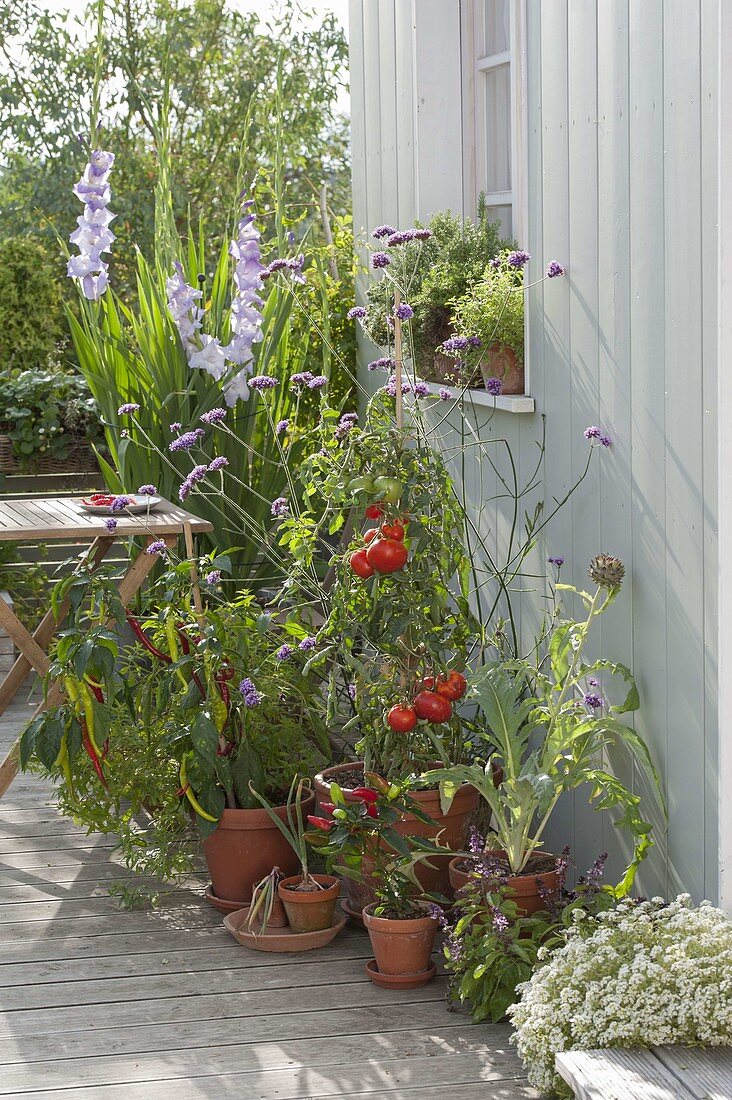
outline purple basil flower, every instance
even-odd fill
[[[152,555],[165,555],[168,549],[165,542],[162,540],[157,540],[150,543],[146,548],[145,553]]]
[[[205,423],[211,425],[219,424],[225,420],[227,414],[225,409],[221,408],[216,408],[204,413],[200,416],[200,420]]]
[[[604,705],[604,700],[598,693],[593,692],[584,694],[583,701],[586,706],[592,709],[601,709]]]
[[[555,566],[559,569],[564,563],[565,559],[561,556],[552,556],[547,559],[548,563]]]
[[[352,683],[347,685],[347,693],[351,701],[355,701],[356,695],[356,685]]]
[[[220,570],[212,570],[206,575],[204,579],[206,584],[211,586],[215,585],[219,583],[222,575]]]
[[[208,472],[216,472],[229,465],[229,460],[224,456],[216,456],[211,462],[208,467]]]
[[[327,384],[328,380],[326,376],[320,375],[311,378],[307,383],[308,389],[322,389]]]
[[[495,397],[501,394],[502,390],[502,380],[496,377],[491,377],[486,380],[485,387],[488,393]]]
[[[239,686],[239,690],[243,697],[246,707],[256,707],[261,701],[262,697],[255,687],[251,679],[247,677],[242,680]]]
[[[367,310],[362,306],[355,306],[350,309],[347,314],[347,320],[360,320],[365,318],[367,314]]]
[[[132,414],[136,412],[140,409],[140,405],[136,403],[123,403],[118,409],[118,415],[128,415]]]
[[[272,502],[271,507],[271,515],[276,518],[286,518],[289,514],[289,506],[285,497],[279,497]]]
[[[298,648],[302,651],[308,651],[313,649],[316,645],[317,639],[311,636],[307,636],[300,642]]]
[[[370,371],[379,370],[392,370],[395,366],[395,361],[389,357],[381,357],[368,363],[366,368]]]
[[[289,658],[294,651],[292,645],[284,644],[276,651],[275,656],[278,661],[283,661]]]
[[[400,320],[404,321],[409,320],[414,317],[414,311],[410,305],[406,303],[400,303],[394,310],[394,316]]]
[[[387,267],[391,262],[390,257],[384,251],[378,251],[373,253],[371,260],[372,267],[377,270]]]
[[[110,517],[105,520],[105,526],[107,530],[111,532],[115,530],[117,526],[117,520],[111,517]]]
[[[551,261],[548,265],[546,271],[546,276],[549,278],[555,278],[565,274],[565,268],[556,261]]]
[[[439,397],[441,401],[446,401],[451,399],[452,395],[451,391],[445,387],[439,389]]]
[[[279,384],[277,379],[271,376],[263,375],[250,378],[248,383],[250,388],[260,391],[274,388]]]
[[[517,250],[509,253],[506,259],[506,263],[513,268],[519,269],[524,268],[525,264],[532,258],[528,252],[521,250]]]
[[[156,487],[152,484],[146,484],[139,487],[137,491],[138,495],[149,496],[155,496],[158,491]]]
[[[290,423],[289,419],[281,419],[277,424],[275,430],[275,434],[279,435],[287,431]]]
[[[485,839],[476,827],[471,824],[469,828],[468,837],[468,850],[472,853],[476,855],[482,854],[485,847]]]
[[[189,450],[198,444],[199,440],[205,433],[203,429],[195,429],[187,432],[180,435],[169,444],[169,451],[174,452],[185,450]]]
[[[385,224],[375,228],[372,232],[372,236],[377,239],[381,239],[392,235],[398,231],[395,228],[387,224]]]

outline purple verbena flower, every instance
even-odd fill
[[[397,231],[389,236],[387,242],[387,246],[390,247],[397,246],[404,243],[407,243],[415,239],[415,230],[406,230],[404,231]]]
[[[365,318],[367,314],[367,310],[362,306],[354,306],[347,312],[347,320],[360,320]]]
[[[601,709],[604,705],[604,701],[601,695],[595,692],[584,694],[583,701],[586,706],[592,709]]]
[[[612,438],[605,434],[600,436],[599,442],[602,446],[608,448],[612,446],[613,442]]]
[[[275,433],[279,435],[287,431],[290,423],[289,419],[281,419],[277,424],[275,428]]]
[[[140,408],[139,404],[130,402],[122,404],[118,409],[118,415],[129,415],[137,412]]]
[[[448,352],[466,350],[469,346],[469,339],[464,336],[452,336],[447,339],[440,345],[442,350]]]
[[[347,693],[351,701],[355,701],[356,695],[356,685],[352,683],[347,685]]]
[[[285,643],[276,651],[275,656],[278,661],[283,661],[289,658],[294,651],[292,646]]]
[[[598,439],[601,437],[602,433],[600,428],[596,426],[590,426],[584,430],[583,434],[586,439],[592,439],[596,438]]]
[[[149,496],[155,496],[158,491],[156,487],[152,484],[145,484],[140,486],[137,491],[138,495]]]
[[[302,651],[307,651],[312,650],[316,646],[317,640],[316,638],[311,636],[307,636],[300,642],[298,648]]]
[[[198,444],[199,440],[205,433],[203,429],[196,429],[186,432],[180,435],[169,444],[169,451],[173,452],[189,450]]]
[[[424,228],[418,228],[413,230],[413,236],[415,240],[424,241],[428,240],[433,235],[431,230]]]
[[[521,250],[516,250],[511,252],[510,252],[506,258],[506,263],[511,267],[518,269],[523,268],[525,264],[532,258],[528,252]]]
[[[414,317],[414,311],[410,305],[406,303],[401,303],[394,308],[394,316],[400,320],[404,321],[409,320]]]
[[[384,356],[372,361],[367,364],[367,368],[369,371],[382,370],[390,370],[394,368],[395,362],[392,358]]]
[[[395,228],[387,224],[385,224],[375,228],[372,232],[372,236],[376,239],[381,239],[392,235],[398,231]]]
[[[384,388],[385,392],[390,396],[396,396],[396,391],[397,379],[396,375],[392,375]],[[410,383],[402,377],[401,388],[403,394],[407,394],[411,392],[412,388]]]
[[[298,372],[291,375],[290,379],[291,387],[293,388],[306,385],[313,379],[312,373],[308,371]]]
[[[279,384],[277,379],[271,376],[263,375],[250,378],[248,384],[250,388],[260,391],[274,388]]]
[[[222,408],[216,408],[204,413],[200,416],[200,420],[205,423],[211,425],[219,424],[225,420],[227,415],[226,410]]]
[[[219,583],[222,575],[220,570],[213,570],[206,574],[205,579],[205,584],[212,586]]]
[[[174,422],[169,425],[169,429],[171,433],[176,432],[180,432],[183,425],[179,422]]]
[[[307,383],[308,389],[322,389],[327,384],[328,380],[326,376],[321,375],[312,377]]]
[[[250,678],[246,677],[240,683],[239,690],[243,697],[246,707],[255,707],[261,702],[262,696],[257,690],[254,684]]]
[[[501,394],[503,385],[502,380],[496,377],[491,377],[487,379],[486,378],[485,387],[488,393],[495,397]]]
[[[443,401],[451,400],[452,394],[449,389],[442,387],[444,388],[440,388],[438,396]]]
[[[229,459],[224,456],[216,456],[208,466],[208,472],[216,472],[229,465]]]
[[[387,267],[391,262],[391,260],[387,253],[382,251],[378,251],[373,253],[371,260],[372,267],[375,269],[381,269]]]
[[[342,439],[351,431],[358,421],[358,414],[351,412],[342,415],[335,430],[335,438]]]
[[[565,559],[561,556],[552,556],[547,559],[548,563],[555,566],[559,569],[564,563]]]
[[[502,265],[501,259],[499,257],[495,257],[489,260],[488,265],[491,269],[495,270],[499,270]]]
[[[588,676],[586,681],[588,685],[593,688],[599,688],[599,681],[596,677],[592,676]]]
[[[115,530],[117,526],[117,520],[111,517],[110,517],[105,520],[105,527],[111,532]]]
[[[168,549],[164,540],[157,540],[150,543],[146,548],[145,553],[152,555],[166,555]]]
[[[428,396],[431,392],[429,385],[425,381],[417,380],[414,384],[412,389],[415,396],[420,397]]]
[[[473,348],[477,348],[481,346],[482,342],[480,338],[476,335],[468,336],[468,345]]]
[[[124,495],[117,495],[110,504],[110,510],[113,512],[121,512],[131,503],[133,502],[131,497]]]
[[[286,497],[279,497],[272,502],[271,507],[271,516],[278,518],[286,518],[289,514],[289,506]]]
[[[546,271],[546,276],[549,278],[555,278],[565,274],[565,268],[556,261],[551,261],[548,265]]]

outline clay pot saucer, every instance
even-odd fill
[[[231,900],[220,898],[213,892],[213,888],[210,883],[204,894],[205,900],[217,910],[225,915],[242,909],[243,903],[241,900]]]
[[[361,928],[366,928],[362,916],[362,912],[352,909],[348,903],[347,899],[341,899],[341,909],[351,920]]]
[[[246,923],[249,912],[248,906],[226,916],[223,922],[224,926],[242,946],[259,951],[279,953],[292,953],[308,951],[322,947],[331,942],[340,932],[346,924],[346,917],[338,913],[334,914],[333,923],[329,928],[313,932],[293,933],[289,927],[281,928],[268,927],[265,932],[255,932],[247,930]]]
[[[384,988],[409,990],[423,986],[433,979],[436,973],[436,966],[433,962],[428,969],[419,973],[389,975],[381,972],[377,968],[375,957],[366,962],[365,971],[372,982]]]

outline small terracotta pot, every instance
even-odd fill
[[[545,908],[545,903],[539,892],[537,881],[541,882],[544,891],[556,895],[559,891],[559,882],[558,871],[553,870],[537,874],[527,873],[509,876],[507,885],[511,892],[511,900],[515,900],[520,915],[531,915]],[[454,891],[458,891],[473,879],[477,876],[458,867],[466,858],[461,856],[451,860],[449,866],[450,883]],[[505,852],[498,850],[489,850],[484,855],[499,858],[505,858]],[[536,855],[549,857],[550,853],[537,850]]]
[[[251,900],[253,887],[276,865],[286,874],[293,875],[298,869],[298,858],[265,809],[225,809],[216,828],[202,843],[211,878],[213,891],[216,897],[248,905]],[[303,816],[314,813],[315,795],[312,791],[302,801]],[[275,812],[283,821],[287,821],[287,807],[275,807]]]
[[[267,927],[272,928],[285,928],[288,924],[287,915],[283,903],[279,897],[276,897],[273,902],[271,913],[267,922]],[[257,917],[253,923],[253,928],[257,928],[261,927],[262,921]]]
[[[517,356],[513,349],[496,342],[490,345],[486,358],[481,365],[484,382],[491,378],[499,378],[502,383],[502,394],[508,395],[525,394],[525,382],[524,363]]]
[[[406,919],[394,919],[373,915],[374,904],[365,907],[362,914],[364,923],[368,931],[379,972],[388,975],[421,975],[430,969],[432,952],[438,927],[438,920],[428,915]]]
[[[294,888],[303,880],[301,875],[292,876],[283,880],[278,887],[278,894],[283,903],[291,930],[295,933],[315,932],[331,927],[333,922],[335,907],[340,891],[340,881],[336,877],[316,874],[312,876],[324,889],[303,892]]]
[[[437,828],[423,823],[410,814],[395,823],[394,828],[402,835],[420,836],[433,840],[437,837],[440,844],[456,851],[464,849],[470,820],[478,804],[479,794],[470,784],[464,784],[458,790],[447,814],[442,812],[438,790],[417,790],[408,792],[410,797],[419,805],[420,809],[437,823]],[[428,858],[433,867],[423,865],[417,868],[417,876],[425,892],[447,894],[450,888],[449,879],[449,857],[438,856]],[[329,801],[329,786],[336,773],[345,770],[349,765],[341,765],[326,769],[314,778],[314,786],[320,800]],[[342,787],[344,797],[347,802],[359,801],[353,797],[349,788]],[[364,768],[360,762],[350,765],[352,771],[359,772]]]

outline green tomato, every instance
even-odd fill
[[[374,491],[380,499],[387,503],[394,504],[398,503],[403,493],[403,483],[397,479],[389,477],[377,477],[374,483]]]
[[[353,494],[364,492],[371,494],[374,490],[374,480],[370,477],[365,475],[354,478],[347,483],[347,491]]]

